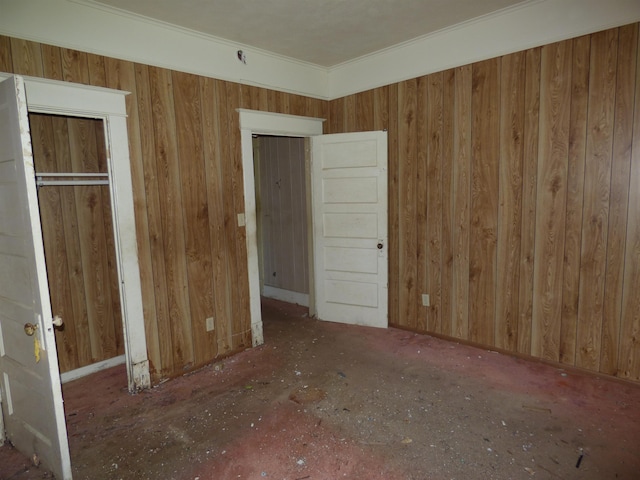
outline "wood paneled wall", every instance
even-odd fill
[[[244,229],[236,227],[236,214],[243,211],[242,174],[237,107],[327,118],[326,133],[387,129],[389,133],[389,312],[392,325],[640,381],[640,188],[640,76],[638,25],[630,25],[433,74],[326,102],[0,36],[0,70],[128,90],[129,133],[147,340],[153,380],[174,375],[250,344]],[[205,316],[216,317],[215,333],[204,332]],[[420,294],[430,293],[432,307],[422,307]]]
[[[305,140],[301,138],[263,136],[256,138],[256,143],[258,155],[254,156],[256,167],[256,184],[260,186],[257,195],[257,210],[263,284],[281,289],[305,294],[309,294],[309,263],[307,237],[307,200],[305,166]]]
[[[55,330],[60,371],[65,372],[124,354],[123,330],[109,187],[98,185],[68,186],[46,185],[38,188],[38,195],[52,310],[64,320],[63,327]],[[107,173],[103,122],[99,120],[57,116],[31,113],[29,117],[36,173]]]
[[[326,118],[328,102],[154,67],[18,39],[0,36],[0,71],[113,88],[129,91],[127,102],[129,141],[147,345],[153,382],[178,374],[251,345],[251,337],[246,266],[245,230],[237,225],[236,214],[244,211],[241,152],[238,108],[243,108]],[[212,315],[215,320],[215,331],[206,333],[205,322]]]
[[[329,133],[376,129],[389,129],[390,324],[420,332],[431,333],[633,380],[640,381],[640,133],[640,71],[638,25],[635,24],[468,65],[332,101],[330,107]],[[422,307],[420,294],[430,293],[432,307]]]

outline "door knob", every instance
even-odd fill
[[[61,327],[63,324],[64,323],[62,318],[58,315],[56,315],[52,320],[52,324],[56,327]]]
[[[33,336],[38,326],[31,323],[25,323],[24,328],[25,334],[28,336]]]
[[[383,242],[382,244],[381,242],[377,244],[377,248],[380,249],[384,248],[383,247]]]

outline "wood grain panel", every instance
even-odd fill
[[[389,111],[388,120],[389,124],[388,139],[388,222],[389,248],[389,325],[401,325],[399,297],[400,299],[400,292],[399,264],[400,260],[399,217],[400,194],[399,189],[399,176],[398,127],[399,120],[397,113],[399,105],[398,92],[398,83],[388,87],[388,103]]]
[[[13,63],[11,73],[39,77],[43,75],[42,52],[39,44],[31,41],[14,38],[12,37],[10,41],[11,45],[11,57]]]
[[[500,98],[500,59],[494,59],[474,64],[472,70],[472,109],[471,208],[470,216],[469,317],[470,340],[483,344],[490,344],[494,342],[495,330],[496,264],[496,251],[498,223],[498,201],[500,134],[500,115],[499,104],[493,99]]]
[[[580,277],[580,248],[582,241],[582,228],[586,150],[586,136],[589,88],[590,37],[580,37],[573,42],[573,56],[571,77],[572,85],[570,131],[568,165],[566,218],[565,231],[565,249],[563,270],[562,317],[559,359],[561,363],[575,364],[577,326],[578,322],[578,304]]]
[[[454,255],[454,233],[455,229],[454,218],[455,196],[453,190],[454,180],[453,176],[454,172],[453,163],[454,156],[455,86],[455,70],[449,70],[443,73],[442,126],[442,132],[443,138],[442,149],[442,252],[441,281],[442,285],[441,304],[441,329],[439,333],[449,336],[454,336],[452,329],[455,306],[453,295],[454,279],[453,275]]]
[[[453,223],[452,242],[453,246],[452,299],[453,312],[451,333],[455,338],[469,339],[469,283],[470,263],[469,259],[470,237],[471,171],[471,143],[472,131],[471,104],[472,70],[471,66],[455,68],[455,103],[453,111],[454,136],[453,141],[453,179],[452,183],[453,201]]]
[[[230,143],[221,140],[229,137],[230,133],[227,119],[231,113],[227,104],[227,82],[216,81],[216,99],[220,117],[219,121],[220,149],[220,176],[222,184],[222,193],[224,217],[223,221],[226,250],[228,261],[229,273],[227,278],[231,279],[230,284],[231,291],[237,291],[238,286],[237,281],[234,277],[237,270],[237,251],[235,247],[235,238],[236,220],[233,187],[233,180],[232,165],[230,159]],[[218,334],[218,353],[227,354],[231,352],[233,347],[234,319],[239,314],[238,309],[239,301],[236,295],[231,295],[230,316],[223,335]]]
[[[13,70],[12,63],[11,42],[11,38],[0,34],[0,71],[9,72]]]
[[[165,270],[169,319],[159,327],[169,327],[168,331],[160,330],[160,335],[170,335],[172,339],[173,368],[187,368],[195,362],[192,338],[192,328],[189,315],[190,310],[188,294],[188,282],[186,269],[184,227],[182,208],[181,180],[177,149],[177,133],[174,109],[173,86],[170,71],[149,66],[150,96],[152,100],[153,126],[155,141],[155,169],[160,207],[159,211],[164,249]]]
[[[536,257],[534,261],[534,285],[531,353],[541,358],[555,361],[559,360],[559,348],[561,317],[561,299],[558,293],[562,288],[562,260],[564,253],[564,233],[566,218],[566,201],[569,123],[570,117],[570,84],[567,80],[567,72],[570,72],[572,53],[571,43],[563,42],[543,47],[541,58],[540,126],[536,222]]]
[[[589,89],[589,108],[587,118],[587,134],[583,216],[580,274],[580,288],[578,312],[580,320],[578,324],[576,361],[577,365],[597,372],[599,368],[603,312],[610,190],[611,180],[611,160],[613,140],[613,127],[616,87],[616,71],[618,30],[616,29],[592,35]]]
[[[441,277],[442,271],[443,189],[443,145],[444,141],[443,122],[443,73],[437,73],[427,77],[427,115],[425,128],[426,150],[426,177],[425,182],[427,183],[426,214],[427,223],[425,227],[427,236],[425,245],[428,267],[426,286],[424,292],[430,295],[430,306],[427,311],[427,330],[440,333],[442,329],[441,307],[442,287]]]
[[[240,85],[233,83],[227,82],[227,106],[230,147],[229,152],[229,157],[231,165],[230,178],[233,189],[234,215],[233,232],[235,241],[236,261],[235,277],[236,281],[236,293],[234,297],[234,305],[232,347],[234,351],[248,347],[247,340],[247,332],[250,332],[250,328],[244,320],[250,318],[248,281],[247,272],[246,233],[245,227],[237,228],[237,214],[244,212],[243,173],[240,143],[240,134],[239,115],[236,110],[240,103]]]
[[[429,109],[427,91],[428,78],[424,76],[417,79],[416,92],[416,133],[416,165],[416,208],[414,221],[416,230],[416,249],[414,262],[416,266],[415,288],[416,294],[415,302],[417,310],[416,315],[416,329],[424,331],[428,329],[428,317],[429,307],[423,306],[420,300],[421,294],[428,292],[427,286],[429,270],[427,258],[428,244],[428,219],[427,215],[429,184],[427,170],[428,141],[427,132],[427,120],[430,114]]]
[[[525,106],[525,115],[523,145],[523,177],[521,243],[521,259],[519,271],[519,296],[518,335],[517,352],[525,354],[531,354],[531,337],[533,306],[533,292],[535,245],[537,183],[540,98],[541,48],[526,51]]]
[[[43,45],[41,51],[43,66],[43,73],[45,77],[56,80],[63,80],[61,48],[47,45]]]
[[[625,248],[625,262],[621,327],[620,332],[620,351],[617,375],[635,381],[640,381],[640,298],[638,294],[640,283],[640,120],[640,66],[640,38],[635,46],[636,69],[635,87],[633,135],[631,159],[629,200],[628,209],[628,219]]]
[[[196,366],[201,364],[214,355],[213,340],[206,330],[206,318],[213,317],[213,274],[208,223],[209,219],[206,182],[203,174],[204,166],[203,144],[198,140],[203,136],[202,123],[202,111],[198,76],[173,71],[174,97],[176,122],[180,127],[177,131],[178,158],[189,159],[189,162],[180,162],[180,171],[183,227],[185,234],[185,251],[192,338]]]
[[[619,33],[617,67],[617,82],[616,86],[610,197],[607,242],[606,272],[603,311],[603,323],[600,353],[600,372],[612,375],[616,375],[620,342],[620,329],[622,318],[621,310],[624,280],[624,255],[628,213],[630,168],[633,134],[633,112],[634,88],[636,77],[636,64],[635,47],[638,42],[638,24],[620,28]]]
[[[500,99],[500,148],[497,249],[496,290],[495,346],[510,351],[517,351],[519,294],[519,278],[522,214],[524,121],[525,109],[525,78],[526,54],[523,52],[503,57],[501,64]]]
[[[86,53],[75,50],[62,48],[61,54],[63,79],[66,81],[85,84],[89,84],[89,67],[87,55]]]
[[[400,308],[399,321],[401,325],[411,328],[416,328],[417,320],[418,293],[416,288],[417,278],[417,227],[416,223],[417,193],[416,179],[417,175],[417,111],[417,79],[400,83],[398,89],[398,175],[399,199],[401,207],[399,214],[399,253],[400,257],[399,272],[400,287],[399,304]]]
[[[205,158],[205,175],[207,187],[209,226],[212,254],[214,307],[215,311],[214,316],[215,328],[214,332],[215,348],[215,355],[219,354],[221,345],[230,345],[230,329],[232,313],[231,309],[232,283],[226,280],[230,277],[228,259],[225,253],[227,249],[225,231],[225,217],[223,191],[222,160],[220,143],[221,136],[220,125],[221,121],[216,104],[218,99],[217,84],[214,80],[201,78],[200,85],[202,102],[203,130],[210,133],[205,138],[203,153]]]

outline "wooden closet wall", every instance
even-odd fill
[[[52,312],[64,319],[63,327],[55,330],[60,371],[65,372],[124,354],[123,331],[109,189],[109,185],[86,185],[78,186],[44,185],[37,190],[51,299]],[[56,116],[30,113],[29,118],[36,173],[107,173],[104,127],[102,120]],[[53,180],[43,176],[44,181]]]

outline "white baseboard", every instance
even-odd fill
[[[81,378],[99,371],[119,365],[123,364],[127,361],[125,355],[122,355],[115,357],[69,371],[61,374],[61,382],[64,383]]]
[[[309,295],[304,293],[296,292],[282,289],[275,287],[264,285],[262,295],[265,297],[283,301],[309,307]]]

